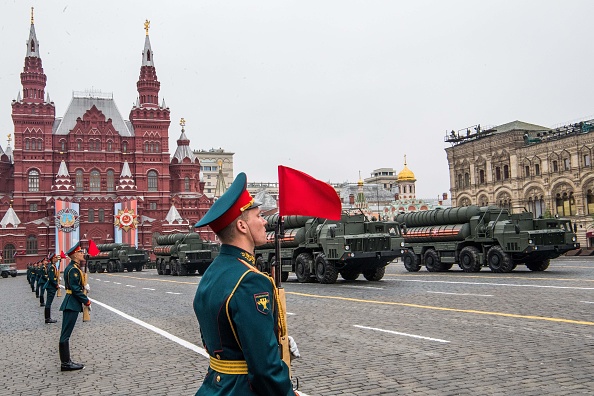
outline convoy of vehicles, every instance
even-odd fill
[[[358,209],[344,212],[340,221],[331,221],[320,218],[301,216],[285,216],[284,221],[284,235],[281,242],[282,281],[286,281],[290,272],[295,272],[298,282],[309,282],[316,281],[326,284],[331,284],[336,282],[339,273],[344,280],[356,280],[361,273],[367,280],[377,281],[383,278],[386,265],[402,255],[404,242],[397,223],[390,221],[384,222],[368,221],[362,211]],[[268,243],[255,247],[256,266],[260,271],[269,272],[275,260],[274,230],[278,221],[278,215],[265,216]]]
[[[522,264],[533,271],[543,271],[548,268],[550,260],[558,257],[568,251],[579,248],[579,244],[569,219],[557,218],[535,218],[528,212],[512,214],[506,209],[492,206],[486,207],[468,206],[455,208],[429,210],[396,215],[395,221],[401,224],[406,250],[402,259],[406,269],[411,272],[419,271],[423,264],[430,272],[447,271],[456,262],[464,272],[479,272],[483,266],[487,266],[494,272],[510,272],[518,265]]]
[[[110,243],[106,244],[98,244],[97,247],[100,252],[94,256],[88,256],[86,260],[90,273],[115,272],[123,272],[125,268],[129,272],[135,271],[142,271],[144,266],[148,263],[149,255],[147,251],[122,243]]]
[[[189,233],[178,233],[166,235],[156,235],[153,239],[155,243],[153,247],[153,252],[156,257],[156,267],[159,275],[189,275],[198,272],[201,276],[219,253],[219,244],[201,239],[199,234],[191,232]]]

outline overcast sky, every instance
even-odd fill
[[[10,102],[18,96],[29,30],[31,5],[35,7],[35,26],[47,82],[46,90],[56,105],[56,116],[63,117],[73,92],[93,89],[112,93],[122,115],[126,120],[138,94],[136,90],[144,41],[143,21],[151,20],[150,37],[161,93],[171,111],[170,150],[173,154],[180,133],[179,118],[186,118],[186,131],[193,149],[223,148],[234,153],[235,172],[245,171],[250,181],[277,181],[277,164],[294,167],[327,182],[354,182],[382,166],[402,170],[404,154],[417,179],[417,197],[434,198],[450,189],[444,138],[447,130],[459,130],[476,124],[495,126],[516,120],[551,127],[594,116],[594,42],[594,1],[418,1],[375,0],[223,1],[162,1],[0,0],[0,145],[6,149],[6,135],[13,132]]]

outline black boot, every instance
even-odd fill
[[[84,364],[75,363],[70,360],[69,343],[68,341],[63,343],[59,343],[59,349],[61,364],[61,371],[70,371],[79,370],[84,368]]]
[[[40,297],[40,307],[44,307],[45,306],[44,299],[43,293]]]
[[[45,310],[45,322],[46,324],[55,323],[58,321],[56,320],[51,318],[51,316],[50,309],[52,308],[46,307]]]

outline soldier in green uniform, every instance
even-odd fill
[[[87,286],[83,284],[83,274],[79,267],[80,263],[84,260],[84,251],[80,246],[80,242],[77,242],[67,253],[71,261],[64,271],[64,279],[66,291],[66,295],[59,310],[63,312],[63,317],[61,333],[59,343],[59,349],[61,364],[61,371],[66,371],[79,370],[84,368],[84,364],[75,363],[71,361],[70,357],[69,340],[79,314],[83,309],[83,304],[90,308],[91,302],[82,290]]]
[[[32,264],[30,262],[27,264],[26,279],[30,286],[31,284],[31,280],[32,268]]]
[[[37,270],[35,270],[35,297],[39,298],[39,289],[41,285],[41,277],[43,273],[43,260],[39,260],[37,263]]]
[[[46,258],[44,258],[41,263],[41,267],[40,269],[41,275],[39,279],[39,286],[40,306],[43,307],[45,306],[45,298],[44,300],[45,286],[46,285],[48,278],[48,266],[49,260]]]
[[[48,259],[50,260],[48,272],[48,279],[45,285],[45,289],[47,293],[47,301],[45,307],[45,324],[57,323],[57,320],[51,318],[51,306],[54,298],[59,286],[59,271],[57,265],[61,258],[54,253],[50,253]]]
[[[255,269],[254,248],[266,242],[265,220],[261,217],[259,205],[248,192],[246,174],[240,173],[229,188],[213,205],[203,218],[197,223],[196,228],[209,225],[222,242],[220,253],[203,275],[198,287],[193,304],[195,313],[199,322],[202,342],[210,357],[209,368],[203,383],[195,395],[295,395],[287,366],[281,359],[277,337],[279,328],[278,307],[273,279]],[[300,356],[297,346],[291,337],[291,354],[296,357]]]

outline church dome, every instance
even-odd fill
[[[406,155],[405,157],[404,168],[401,172],[398,173],[397,178],[398,181],[416,181],[414,173],[407,167],[406,159]]]

